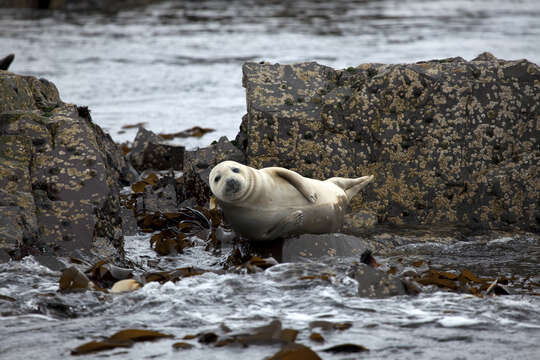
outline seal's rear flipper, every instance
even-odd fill
[[[287,215],[281,219],[264,234],[264,239],[271,240],[279,237],[283,237],[295,232],[303,225],[304,219],[304,215],[301,210],[297,210]]]
[[[366,186],[374,179],[374,175],[368,175],[370,176],[365,176],[358,178],[353,179],[336,177],[325,180],[335,184],[344,190],[349,200],[350,200],[362,189]]]

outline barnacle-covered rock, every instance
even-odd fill
[[[414,294],[414,292],[409,290],[407,284],[398,278],[365,264],[358,264],[355,268],[351,275],[358,283],[358,294],[360,297],[375,298],[382,298],[399,295]]]
[[[0,215],[0,248],[4,248],[15,258],[29,254],[71,254],[78,249],[92,249],[98,255],[121,255],[123,251],[123,241],[121,220],[119,216],[119,184],[131,181],[128,165],[112,139],[93,123],[87,108],[63,103],[55,86],[47,80],[0,71]]]
[[[372,190],[356,198],[352,209],[375,211],[378,222],[398,225],[447,223],[486,228],[511,227],[539,230],[538,184],[540,97],[540,68],[527,60],[505,61],[486,53],[471,61],[454,58],[407,64],[364,64],[344,70],[336,70],[313,62],[290,65],[247,63],[243,66],[243,81],[247,95],[247,110],[237,139],[247,157],[247,164],[254,167],[283,166],[307,176],[322,179],[333,176],[354,177],[369,174],[376,175]]]
[[[146,169],[161,170],[166,170],[170,169],[179,170],[183,170],[183,160],[185,147],[181,146],[176,146],[165,144],[163,138],[149,130],[139,127],[138,131],[131,150],[127,156],[129,160],[136,170],[141,172]]]

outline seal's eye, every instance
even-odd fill
[[[239,173],[240,172],[239,168],[232,168],[232,171],[235,173]]]
[[[216,176],[214,180],[216,183],[220,180],[221,176],[217,175],[219,176]]]

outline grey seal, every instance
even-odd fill
[[[336,177],[322,181],[304,177],[293,171],[279,167],[271,167],[260,169],[255,169],[233,161],[224,161],[214,167],[209,176],[210,187],[224,213],[225,218],[237,233],[251,240],[262,241],[308,233],[314,234],[329,233],[339,231],[343,223],[343,218],[348,204],[355,195],[373,180],[373,175],[353,179]]]

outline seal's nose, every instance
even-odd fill
[[[234,193],[238,192],[240,188],[240,184],[237,180],[233,179],[227,179],[225,186],[225,191],[229,193]]]

